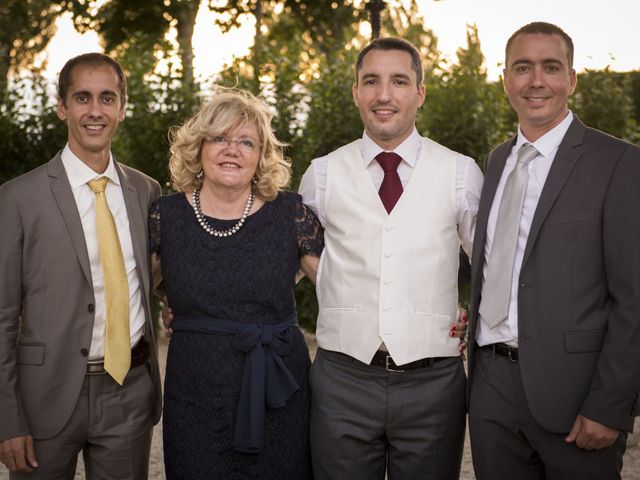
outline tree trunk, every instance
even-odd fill
[[[10,66],[10,46],[2,44],[0,47],[0,103],[4,104],[7,98],[8,92],[8,81]]]
[[[251,62],[253,69],[252,90],[254,94],[258,95],[260,92],[260,73],[262,65],[263,51],[263,39],[261,29],[263,15],[262,0],[256,0],[255,7],[253,13],[255,20],[254,53]]]
[[[191,87],[195,86],[193,63],[194,58],[192,44],[192,39],[194,31],[196,17],[198,12],[200,2],[191,0],[179,2],[176,6],[175,17],[177,20],[177,39],[179,47],[179,55],[181,59],[182,67],[182,77],[183,85]]]

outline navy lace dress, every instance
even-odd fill
[[[246,354],[234,345],[234,334],[176,331],[170,340],[165,381],[163,424],[165,466],[167,479],[208,479],[241,480],[247,479],[302,480],[311,478],[309,443],[309,412],[310,394],[308,385],[309,355],[302,333],[296,327],[289,329],[289,351],[280,358],[300,388],[294,392],[283,407],[265,410],[261,450],[257,453],[244,453],[232,447]],[[150,218],[151,249],[161,257],[164,290],[176,318],[189,317],[210,323],[222,319],[242,324],[277,325],[295,315],[294,286],[300,257],[307,255],[319,256],[323,247],[322,229],[315,215],[303,205],[299,194],[284,192],[248,217],[243,227],[232,237],[218,238],[206,233],[197,222],[192,208],[184,194],[176,194],[160,198],[152,207]],[[220,231],[229,228],[237,222],[208,218],[209,224]]]

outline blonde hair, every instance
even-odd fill
[[[199,189],[203,180],[197,176],[202,170],[201,154],[203,141],[208,137],[219,136],[246,124],[252,124],[256,126],[261,144],[259,161],[255,174],[254,193],[264,200],[273,200],[282,189],[288,185],[291,177],[291,162],[284,155],[285,144],[277,139],[271,127],[272,114],[267,103],[248,92],[242,90],[217,87],[213,98],[203,105],[200,110],[181,126],[170,133],[171,151],[169,166],[173,188],[178,191],[187,192]]]

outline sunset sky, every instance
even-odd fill
[[[578,71],[588,68],[599,69],[609,65],[613,70],[626,71],[640,68],[640,55],[637,47],[640,43],[640,29],[637,24],[640,17],[640,0],[538,0],[534,2],[522,0],[446,0],[438,2],[431,0],[418,0],[426,26],[433,30],[438,38],[440,50],[451,59],[455,61],[455,50],[466,43],[466,24],[475,23],[478,27],[483,52],[485,56],[490,79],[496,80],[501,72],[505,43],[511,33],[528,22],[539,20],[548,21],[559,25],[573,38],[575,45],[575,66]],[[194,38],[195,64],[196,74],[203,79],[215,73],[236,54],[245,54],[252,43],[253,28],[251,23],[223,37],[211,20],[211,15],[206,8],[201,8]],[[62,17],[58,23],[58,32],[52,41],[45,55],[48,61],[47,75],[53,80],[66,60],[75,55],[90,51],[100,50],[98,36],[92,33],[81,36],[74,30],[69,17]]]

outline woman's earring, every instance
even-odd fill
[[[254,175],[252,179],[252,182],[254,185],[258,183],[258,179],[257,176]]]
[[[197,179],[202,179],[204,175],[203,170],[200,170],[196,176]]]

